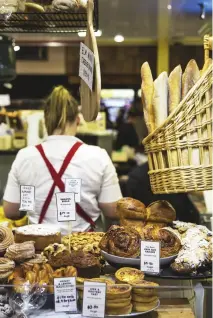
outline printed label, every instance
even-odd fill
[[[65,180],[65,192],[74,193],[75,195],[75,202],[80,203],[81,199],[81,179],[77,178],[69,178]]]
[[[85,44],[81,43],[80,46],[80,60],[79,71],[79,75],[82,79],[87,84],[91,91],[92,91],[93,79],[94,60],[94,54]]]
[[[20,188],[20,206],[19,210],[22,211],[34,211],[35,203],[35,187],[33,186],[21,185]]]
[[[56,193],[56,197],[57,209],[58,222],[76,221],[76,210],[75,199],[75,195],[74,193],[70,193],[62,192],[60,193]]]
[[[75,277],[72,277],[68,278],[55,278],[54,281],[54,287],[55,307],[55,312],[71,312],[76,313],[77,311],[76,290],[76,279]]]
[[[142,241],[141,242],[141,271],[149,273],[158,274],[160,273],[160,242]]]
[[[84,283],[83,304],[83,316],[88,317],[93,317],[104,318],[105,314],[105,310],[106,292],[106,285],[105,283],[85,282]]]

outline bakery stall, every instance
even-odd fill
[[[0,235],[0,317],[23,318],[45,317],[70,318],[92,317],[101,318],[105,317],[174,318],[183,315],[187,318],[210,318],[212,314],[212,251],[213,233],[207,226],[179,221],[175,210],[171,204],[164,200],[158,200],[146,206],[138,200],[128,197],[124,197],[116,202],[117,224],[112,226],[104,232],[72,232],[72,223],[75,219],[66,222],[68,234],[62,235],[59,227],[52,224],[29,224],[28,215],[34,212],[33,208],[34,192],[29,191],[30,184],[21,189],[21,210],[26,214],[22,219],[11,221],[1,214]],[[150,182],[154,193],[173,193],[210,190],[212,186],[212,178],[210,174],[212,167],[212,137],[210,132],[212,127],[212,94],[212,62],[208,55],[209,48],[205,46],[205,63],[201,71],[195,61],[191,59],[184,72],[179,65],[168,75],[164,72],[154,81],[151,69],[147,61],[142,65],[141,72],[142,82],[141,93],[146,123],[149,131],[148,137],[143,141],[148,158]],[[93,35],[94,29],[98,27],[98,1],[76,1],[59,1],[55,0],[36,3],[18,1],[13,4],[5,2],[0,17],[0,28],[2,32],[28,32],[29,28],[35,32],[74,32],[87,30],[85,43],[94,52],[95,64],[94,85],[90,90],[82,79],[81,84],[81,98],[82,112],[85,120],[79,128],[78,134],[88,142],[96,137],[96,142],[111,153],[111,132],[106,133],[104,116],[99,113],[100,99],[100,68],[96,41]],[[21,148],[26,140],[26,126],[21,126],[22,135],[17,134],[17,147]],[[44,139],[42,115],[39,111],[38,121],[40,129],[39,139]],[[66,208],[59,215],[62,219],[72,213]],[[23,113],[24,121],[30,115],[34,124],[36,114]],[[11,146],[11,134],[6,126],[3,133],[9,136]],[[121,160],[118,154],[114,153],[114,161]],[[101,121],[92,122],[99,115]],[[17,125],[17,115],[12,121]],[[72,194],[75,199],[75,188]],[[75,216],[75,208],[71,211]]]

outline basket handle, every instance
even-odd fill
[[[205,35],[204,38],[204,57],[205,63],[209,57],[209,50],[212,50],[213,42],[213,37],[208,35]]]

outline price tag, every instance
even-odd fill
[[[73,193],[59,192],[61,193],[56,193],[56,197],[57,209],[58,222],[75,221],[76,219],[76,209],[75,198],[75,194]]]
[[[81,200],[81,179],[75,178],[69,178],[65,180],[65,192],[74,193],[75,195],[75,202],[79,203]]]
[[[85,44],[81,43],[80,44],[80,60],[79,71],[79,75],[82,79],[87,84],[91,91],[92,91],[93,79],[94,59],[94,54]]]
[[[84,282],[83,304],[83,310],[82,315],[85,317],[93,317],[104,318],[105,314],[105,310],[106,292],[106,284],[104,283]]]
[[[35,201],[35,187],[33,186],[28,186],[24,185],[23,187],[21,184],[20,189],[20,206],[19,210],[22,211],[34,211]]]
[[[142,241],[141,242],[141,271],[155,274],[159,274],[160,272],[160,242]]]
[[[76,313],[77,311],[76,290],[76,279],[75,277],[72,277],[68,278],[55,278],[54,281],[54,287],[55,307],[55,312],[59,313],[62,312],[71,312]]]

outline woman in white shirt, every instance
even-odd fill
[[[122,197],[116,172],[111,160],[106,151],[96,146],[86,145],[77,138],[75,136],[79,122],[78,105],[76,101],[62,85],[55,88],[49,97],[46,104],[44,114],[48,137],[46,141],[36,147],[32,146],[23,149],[19,151],[10,171],[6,188],[4,195],[4,209],[6,217],[16,219],[20,217],[20,185],[30,185],[35,187],[35,211],[28,213],[30,223],[34,223],[60,224],[62,233],[66,233],[68,229],[68,225],[57,221],[56,193],[65,191],[65,179],[72,178],[81,178],[81,202],[76,205],[76,221],[72,221],[72,231],[87,231],[93,229],[102,211],[105,216],[111,218],[116,218],[116,213],[115,208],[117,199],[118,200]]]

